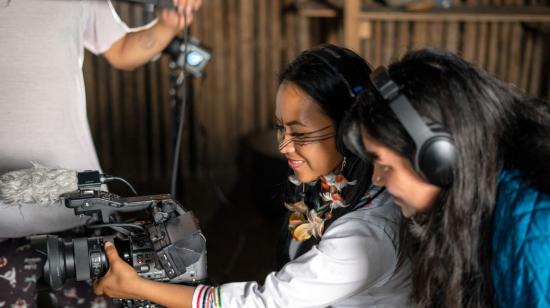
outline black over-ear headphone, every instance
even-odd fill
[[[427,125],[413,107],[407,97],[400,91],[399,87],[391,78],[386,68],[382,66],[371,73],[370,78],[374,86],[384,99],[389,102],[389,106],[414,142],[416,147],[416,152],[414,160],[414,166],[417,172],[423,176],[426,180],[435,185],[442,187],[448,186],[452,183],[454,170],[457,158],[457,151],[454,145],[453,138],[442,129],[434,130]]]
[[[347,76],[353,76],[352,71],[355,67],[346,66],[342,65],[341,59],[343,56],[341,50],[332,45],[324,45],[311,54],[312,55],[321,61],[343,81],[346,86],[351,97],[354,98],[365,88],[360,84],[359,80],[355,81],[349,80]],[[360,76],[360,74],[355,74],[356,76]]]

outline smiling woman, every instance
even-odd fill
[[[409,306],[410,280],[409,262],[401,256],[399,233],[401,214],[384,190],[370,184],[372,166],[351,153],[343,144],[339,131],[346,111],[354,101],[356,94],[366,87],[370,70],[367,63],[351,51],[331,45],[327,45],[304,52],[281,73],[275,113],[278,131],[279,149],[286,157],[291,170],[284,198],[286,207],[290,210],[284,230],[284,244],[280,251],[280,269],[269,274],[262,285],[256,282],[242,282],[225,284],[215,287],[200,285],[196,288],[151,282],[138,277],[130,266],[121,261],[112,246],[106,248],[111,267],[106,275],[96,286],[96,292],[116,297],[148,299],[168,307],[365,307],[373,306],[402,307]]]
[[[325,115],[320,107],[302,90],[291,82],[283,82],[279,88],[276,104],[276,115],[278,126],[279,150],[287,159],[297,178],[301,182],[309,182],[317,180],[319,176],[324,175],[336,170],[343,160],[343,155],[337,150],[335,140],[336,131],[329,116]]]

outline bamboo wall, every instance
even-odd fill
[[[238,155],[243,137],[271,126],[277,83],[277,74],[285,63],[297,55],[299,51],[323,41],[344,42],[342,9],[331,17],[316,18],[302,13],[293,0],[205,0],[192,26],[192,34],[213,50],[213,57],[206,69],[207,77],[193,81],[193,107],[186,123],[186,131],[181,156],[181,173],[189,175],[203,175],[207,164],[216,175],[224,177],[235,175]],[[101,163],[106,172],[125,177],[142,188],[142,192],[167,192],[172,162],[172,137],[174,113],[168,92],[170,87],[168,61],[166,56],[133,72],[123,72],[112,69],[104,59],[87,54],[84,65],[89,118]],[[549,95],[548,75],[549,71],[548,40],[540,29],[522,23],[468,22],[425,22],[375,20],[366,28],[357,24],[358,31],[362,29],[364,35],[358,42],[359,52],[374,64],[386,64],[408,49],[429,46],[450,48],[486,68],[492,73],[536,95]],[[122,19],[132,26],[143,25],[144,13],[141,7],[117,2],[116,7]],[[353,0],[344,0],[339,3],[351,3]]]
[[[548,96],[548,74],[549,32],[550,14],[547,1],[531,0],[468,0],[464,2],[453,0],[452,7],[461,7],[453,14],[396,14],[382,10],[355,24],[364,32],[356,36],[355,48],[375,65],[387,64],[403,55],[407,50],[428,47],[444,48],[462,55],[466,60],[476,63],[498,78],[514,84],[531,95]],[[348,0],[349,3],[355,2],[357,7],[367,6],[371,1]],[[537,8],[546,11],[546,16],[535,15]],[[543,19],[545,23],[534,21]]]

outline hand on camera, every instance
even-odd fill
[[[94,292],[98,295],[104,295],[112,298],[127,299],[141,299],[139,295],[139,284],[142,279],[132,267],[122,259],[120,258],[114,245],[110,242],[106,242],[105,247],[105,253],[110,265],[109,269],[105,275],[100,279],[94,282]]]
[[[173,0],[175,9],[164,9],[161,14],[158,22],[174,30],[176,34],[191,23],[193,19],[194,13],[200,8],[202,4],[202,0]]]

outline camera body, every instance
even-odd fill
[[[76,215],[85,215],[91,217],[90,223],[85,226],[95,231],[94,236],[69,239],[62,239],[55,235],[39,235],[31,238],[33,247],[48,256],[44,266],[44,276],[47,284],[53,289],[60,289],[67,279],[74,279],[78,281],[98,278],[105,274],[109,266],[104,250],[104,242],[109,241],[114,243],[120,256],[137,271],[139,275],[147,279],[165,282],[195,284],[207,278],[206,256],[206,240],[199,227],[196,218],[168,194],[131,197],[121,197],[115,194],[99,190],[102,185],[82,183],[79,173],[79,190],[61,195],[66,207],[74,210]]]

